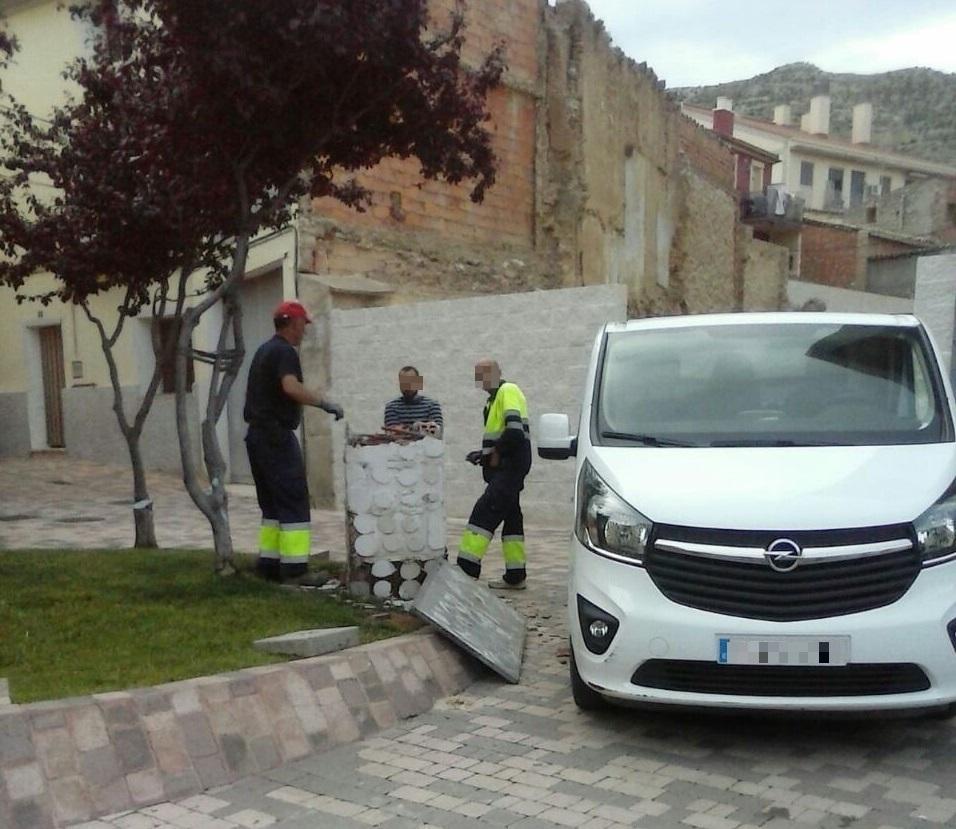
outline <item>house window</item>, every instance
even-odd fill
[[[158,327],[160,343],[160,360],[169,346],[171,353],[168,359],[162,361],[161,369],[162,377],[162,393],[167,394],[175,393],[175,341],[178,336],[179,328],[178,319],[164,318],[154,321]],[[186,392],[192,391],[194,380],[194,368],[193,361],[190,357],[187,363]]]
[[[866,222],[870,224],[875,223],[877,218],[877,208],[874,206],[868,206],[866,209]]]
[[[812,187],[813,183],[814,169],[814,165],[812,162],[802,161],[800,167],[800,185],[805,186]]]
[[[850,195],[850,206],[857,206],[861,205],[863,201],[865,182],[865,172],[854,170],[851,172]]]
[[[826,197],[824,205],[824,209],[829,210],[844,210],[843,191],[844,170],[840,168],[829,168],[827,184]]]
[[[885,196],[891,192],[891,176],[880,176],[880,195]]]

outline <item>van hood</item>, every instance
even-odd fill
[[[956,443],[905,446],[709,448],[591,447],[588,456],[593,466],[613,490],[653,522],[709,528],[803,530],[875,526],[913,521],[934,503],[956,477]]]

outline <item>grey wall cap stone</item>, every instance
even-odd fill
[[[274,653],[304,657],[313,657],[359,645],[359,630],[357,626],[335,628],[304,630],[258,640],[252,644],[258,650]]]
[[[0,706],[9,705],[12,703],[9,695],[9,686],[6,678],[0,677]]]
[[[525,617],[494,594],[487,584],[467,576],[456,564],[445,562],[426,578],[422,589],[414,600],[411,612],[433,625],[456,644],[513,684],[519,683],[527,627]]]

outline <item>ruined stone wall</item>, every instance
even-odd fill
[[[671,289],[674,295],[679,296],[679,311],[685,313],[699,313],[711,311],[731,311],[739,309],[741,301],[737,275],[736,232],[737,202],[731,193],[714,186],[695,170],[687,165],[682,174],[684,185],[680,228],[674,242]],[[654,296],[638,310],[647,313],[662,313],[670,309]]]
[[[744,242],[742,283],[743,291],[743,311],[768,311],[779,310],[787,306],[787,278],[789,251],[782,246],[761,240],[750,238]]]
[[[565,284],[620,283],[628,287],[630,315],[737,309],[743,302],[743,261],[736,252],[737,209],[734,197],[734,162],[732,154],[710,133],[683,116],[652,71],[624,56],[583,2],[571,0],[558,5],[545,16],[547,50],[544,71],[545,99],[539,120],[537,245],[539,254],[556,263],[553,274]],[[786,272],[768,273],[764,294],[781,293]],[[750,280],[761,279],[763,271],[753,271]]]
[[[868,223],[884,229],[924,237],[952,238],[956,228],[956,218],[949,205],[956,205],[956,182],[942,179],[929,179],[910,184],[886,195],[873,205],[861,205],[848,211],[847,220],[856,224]]]

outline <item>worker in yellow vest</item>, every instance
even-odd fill
[[[461,538],[457,559],[458,566],[467,574],[477,579],[480,575],[482,560],[498,527],[502,525],[502,546],[506,569],[502,580],[490,582],[490,586],[497,589],[524,589],[526,585],[526,560],[523,519],[519,498],[532,459],[527,405],[525,397],[518,385],[503,380],[499,363],[485,357],[476,363],[474,373],[476,386],[483,388],[489,395],[484,411],[484,432],[481,449],[468,454],[467,459],[474,464],[480,464],[487,487],[474,505],[468,525]]]

